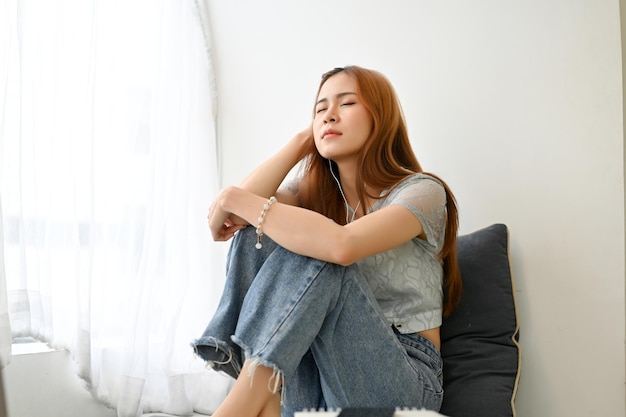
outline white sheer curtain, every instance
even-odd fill
[[[135,416],[152,410],[182,415],[213,410],[230,386],[226,378],[206,369],[190,348],[189,341],[200,335],[215,307],[223,282],[223,246],[211,243],[206,221],[207,208],[218,186],[215,126],[215,107],[208,30],[195,2],[188,0],[6,0],[0,15],[0,178],[6,289],[8,315],[12,334],[34,336],[71,352],[79,375],[87,382],[94,395],[118,410],[118,416]],[[0,296],[0,349],[3,326],[3,300]]]
[[[8,301],[6,289],[6,283],[3,252],[3,248],[4,244],[3,239],[3,225],[0,220],[0,371],[9,363],[11,352],[11,332],[10,321],[8,313]],[[2,219],[2,201],[0,197],[0,219]]]

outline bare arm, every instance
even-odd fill
[[[267,199],[270,195],[275,195],[278,188],[288,174],[303,158],[307,149],[313,138],[311,126],[310,126],[297,134],[284,146],[275,154],[250,173],[239,185],[240,188]],[[278,195],[279,201],[284,202]]]
[[[281,203],[296,205],[297,201],[295,196],[278,188],[288,174],[302,159],[306,155],[306,151],[313,138],[311,125],[297,134],[284,146],[276,153],[251,172],[239,185],[240,188],[258,196],[267,198],[274,194]],[[235,232],[245,227],[249,224],[254,224],[233,212],[224,219],[222,227],[222,239],[216,240],[226,240],[233,236]],[[215,205],[219,202],[215,200],[209,209],[209,217],[220,209]]]
[[[421,234],[423,230],[421,223],[408,209],[398,205],[392,205],[360,218],[354,222],[344,226],[338,224],[324,216],[313,211],[278,202],[272,205],[266,215],[263,225],[263,232],[280,245],[296,253],[339,264],[348,265],[368,256],[394,248]],[[216,208],[210,217],[209,224],[215,240],[229,240],[233,233],[223,226],[225,220],[231,212],[255,226],[262,209],[267,199],[237,187],[230,187],[223,190],[216,201]]]

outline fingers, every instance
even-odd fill
[[[210,231],[214,241],[226,241],[233,237],[235,233],[248,225],[248,223],[243,219],[235,215],[224,210],[221,203],[228,195],[227,189],[221,191],[219,196],[213,201],[209,208],[207,215],[207,220]]]
[[[214,241],[226,241],[230,239],[234,236],[236,232],[248,226],[240,224],[235,224],[227,220],[221,227],[215,229],[211,228],[212,236]]]

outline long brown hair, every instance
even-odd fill
[[[349,66],[341,68],[336,68],[323,74],[318,90],[317,96],[326,80],[342,71],[356,80],[361,102],[372,117],[373,125],[370,135],[360,152],[361,161],[356,177],[357,192],[362,206],[367,213],[366,198],[379,199],[380,195],[373,195],[367,191],[366,185],[372,190],[387,190],[392,188],[408,176],[423,171],[412,149],[409,139],[403,112],[395,91],[388,79],[379,72],[355,66]],[[312,141],[303,168],[302,182],[298,193],[303,206],[323,214],[339,224],[346,224],[346,208],[331,172],[329,165],[339,175],[333,162],[321,156]],[[439,254],[444,270],[444,316],[449,316],[459,303],[462,287],[461,277],[457,262],[456,243],[458,228],[458,212],[455,198],[447,184],[434,174],[426,173],[438,179],[443,185],[446,193],[447,218],[444,244]]]

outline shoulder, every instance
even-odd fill
[[[395,205],[399,205],[404,207],[410,211],[424,222],[428,216],[429,221],[438,222],[445,216],[446,200],[446,192],[442,183],[437,179],[432,176],[426,174],[418,173],[409,176],[402,180],[394,187],[381,195],[380,200],[375,204],[374,209],[381,209],[388,206]]]
[[[276,192],[276,196],[281,203],[297,206],[302,206],[301,201],[299,196],[299,192],[301,183],[301,178],[293,178],[285,181],[281,184],[279,188]]]
[[[437,197],[443,196],[445,199],[445,189],[442,183],[436,178],[430,175],[422,173],[417,173],[406,177],[386,193],[383,194],[383,198],[393,200],[399,197],[409,198],[424,197]]]
[[[431,175],[424,173],[416,173],[408,176],[399,183],[398,182],[398,186],[423,182],[433,182],[439,185],[443,188],[443,185],[440,180]]]
[[[427,174],[419,173],[410,176],[401,181],[398,185],[391,190],[388,196],[384,198],[383,206],[390,205],[399,205],[407,209],[418,218],[426,235],[428,244],[437,252],[441,249],[445,235],[446,213],[446,190],[442,183],[436,178]],[[417,239],[415,242],[423,243],[423,240]]]

